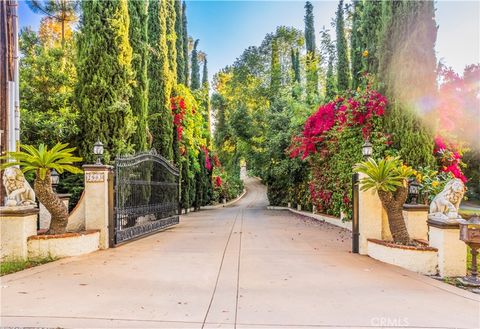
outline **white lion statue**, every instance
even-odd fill
[[[448,223],[457,223],[459,219],[462,219],[458,212],[459,207],[463,197],[465,190],[465,185],[460,179],[456,178],[451,180],[447,183],[442,191],[437,195],[435,197],[431,203],[428,218],[434,220],[440,221]]]
[[[13,167],[9,167],[4,170],[3,177],[3,184],[6,190],[7,198],[5,206],[22,206],[35,205],[35,193],[19,168]]]

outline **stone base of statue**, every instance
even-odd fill
[[[28,237],[37,234],[37,218],[39,210],[32,206],[16,206],[14,207],[0,207],[0,257],[2,260],[15,259],[26,259],[28,255],[27,241]]]
[[[459,239],[459,233],[460,231],[458,222],[452,223],[448,223],[441,221],[433,220],[429,218],[428,222],[429,232],[429,245],[434,248],[438,249],[438,265],[439,275],[442,277],[462,277],[466,275],[467,248],[464,242]]]
[[[430,213],[428,216],[428,220],[448,224],[457,224],[458,226],[459,221],[463,218],[459,216],[457,212],[451,212],[447,214],[441,213],[442,212],[438,212],[436,213]]]

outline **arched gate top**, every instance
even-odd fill
[[[115,162],[115,167],[126,167],[135,166],[141,163],[146,161],[150,161],[157,162],[170,172],[172,175],[179,176],[179,170],[168,160],[162,156],[157,153],[155,149],[144,152],[140,152],[134,155],[120,155],[116,157]]]

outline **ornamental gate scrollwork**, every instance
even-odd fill
[[[115,200],[113,221],[114,233],[113,231],[115,245],[155,232],[179,223],[180,204],[179,199],[179,170],[167,160],[153,151],[142,153],[131,156],[118,156],[115,161]]]

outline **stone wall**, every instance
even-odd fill
[[[375,239],[368,239],[368,255],[373,258],[381,261],[407,269],[411,271],[427,275],[433,275],[437,273],[437,266],[438,262],[437,259],[438,253],[437,249],[430,247],[422,247],[400,246]]]
[[[36,235],[28,238],[28,255],[30,258],[45,257],[50,257],[59,258],[73,256],[77,256],[90,253],[99,249],[100,230],[92,230],[78,233],[68,233],[56,235]]]
[[[27,238],[37,234],[37,221],[38,209],[34,208],[30,205],[25,207],[0,207],[0,256],[1,260],[16,259],[26,259],[28,255]]]

